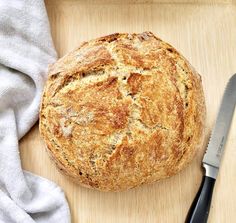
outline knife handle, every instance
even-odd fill
[[[202,182],[199,190],[189,210],[185,223],[206,223],[208,218],[212,196],[213,191],[215,182],[215,179],[207,176],[203,176]]]

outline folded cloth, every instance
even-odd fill
[[[41,93],[46,79],[46,75],[48,64],[53,63],[56,57],[56,53],[52,43],[47,16],[43,0],[0,0],[0,222],[9,223],[31,223],[35,222],[44,223],[66,223],[70,222],[70,218],[69,209],[63,191],[55,184],[45,179],[22,170],[19,153],[18,140],[25,135],[38,119],[38,115]]]

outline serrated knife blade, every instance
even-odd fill
[[[215,125],[210,138],[206,152],[203,159],[203,164],[206,169],[207,173],[205,174],[209,176],[209,177],[216,178],[220,164],[220,163],[224,149],[233,116],[235,108],[236,100],[236,74],[234,74],[230,79],[226,87],[221,103],[219,111],[217,117]],[[210,165],[209,169],[206,165]],[[210,171],[210,168],[212,168],[212,171]]]
[[[207,222],[215,181],[217,176],[225,145],[231,124],[235,108],[236,100],[236,73],[230,79],[226,87],[217,117],[216,122],[209,141],[206,152],[203,158],[202,164],[205,169],[205,174],[203,177],[202,183],[200,188],[189,210],[185,223],[205,223]]]

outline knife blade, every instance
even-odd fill
[[[219,169],[225,145],[231,124],[235,108],[236,100],[236,73],[230,79],[225,89],[216,121],[215,126],[213,130],[202,162],[205,169],[205,174],[203,178],[202,183],[198,192],[191,206],[187,217],[185,223],[206,223],[208,218],[209,210],[215,182]]]
[[[206,169],[206,171],[208,170],[207,174],[208,176],[216,179],[216,178],[220,164],[220,162],[224,148],[227,138],[234,112],[236,100],[236,74],[234,74],[230,79],[226,87],[222,101],[220,107],[214,129],[213,129],[207,149],[203,159],[203,164]]]

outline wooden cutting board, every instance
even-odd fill
[[[206,142],[213,126],[221,97],[228,79],[236,70],[236,1],[222,0],[208,2],[207,0],[197,1],[192,0],[187,4],[177,0],[173,2],[164,0],[160,1],[156,0],[132,0],[128,1],[122,0],[46,0],[46,7],[48,12],[54,43],[60,57],[77,46],[83,41],[96,37],[117,32],[134,32],[151,31],[180,50],[202,76],[207,106]],[[116,193],[104,193],[83,188],[71,182],[58,172],[48,157],[43,143],[39,135],[37,123],[21,141],[20,145],[23,168],[54,181],[62,187],[65,192],[71,209],[72,223],[183,223],[189,207],[200,185],[202,173],[201,160],[205,147],[198,152],[193,162],[179,174],[169,179],[150,185],[143,186],[126,192]],[[235,191],[236,177],[236,116],[235,114],[229,136],[223,161],[219,176],[216,183],[209,220],[210,223],[229,223],[236,222],[236,195]]]

